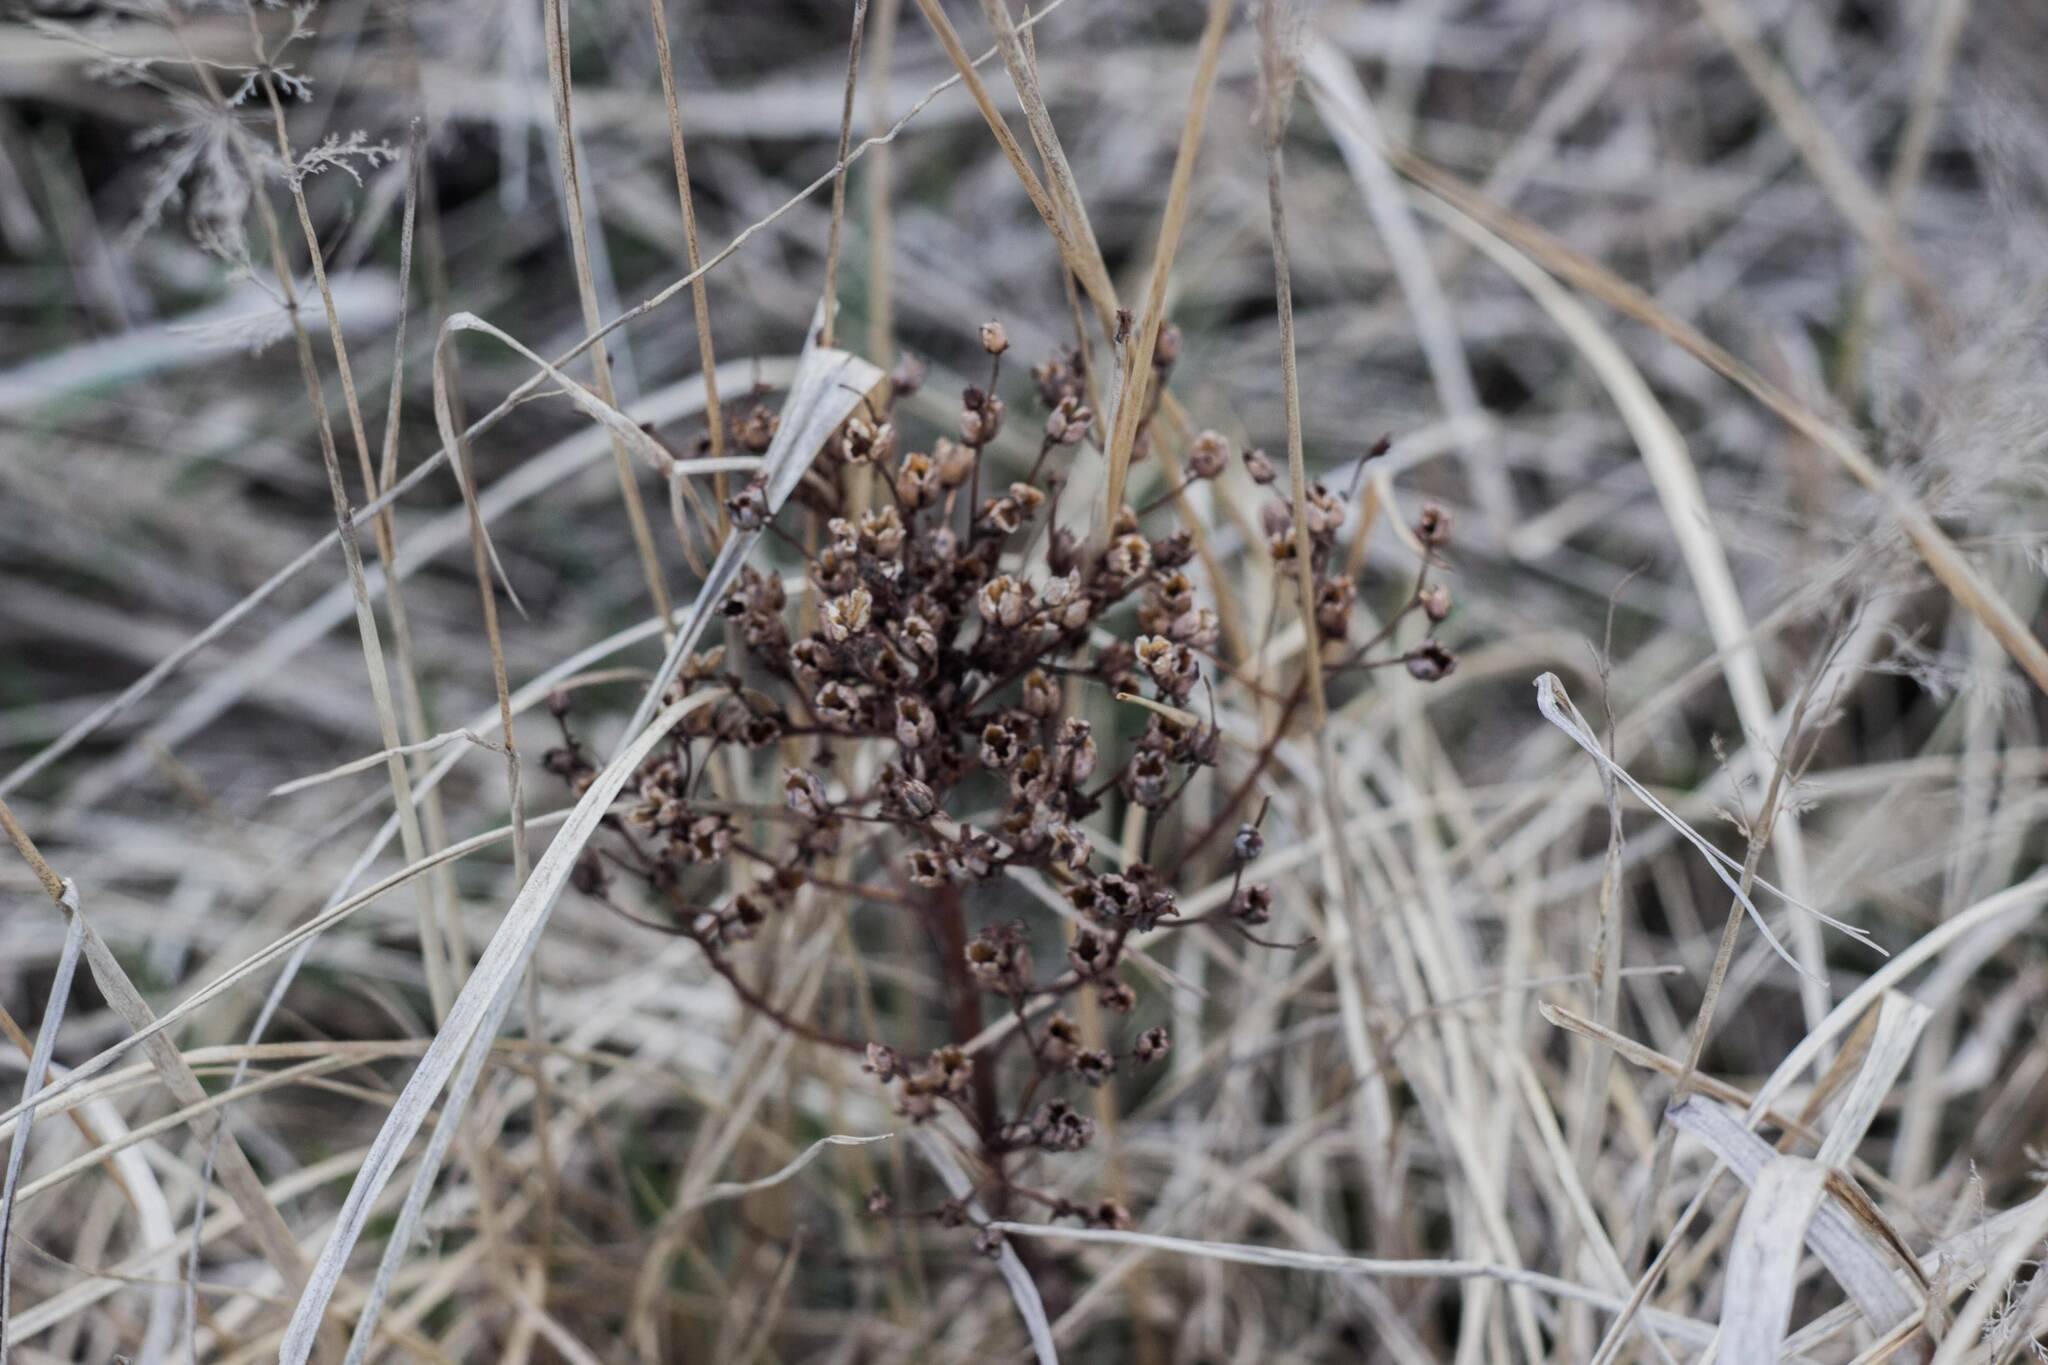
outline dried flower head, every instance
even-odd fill
[[[1195,478],[1213,479],[1219,476],[1227,466],[1229,454],[1229,443],[1221,434],[1211,430],[1204,430],[1196,438],[1189,450],[1188,467]]]

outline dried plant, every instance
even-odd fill
[[[0,833],[0,1031],[17,1061],[0,1104],[0,1362],[1056,1361],[2048,1363],[2048,939],[2043,939],[2048,405],[2048,21],[2023,0],[1670,0],[1564,9],[1549,0],[632,4],[464,0],[0,0]]]
[[[1261,947],[1284,948],[1253,931],[1273,918],[1272,888],[1244,877],[1265,846],[1256,821],[1241,823],[1230,846],[1231,894],[1218,911],[1184,916],[1172,872],[1206,841],[1207,831],[1161,835],[1198,772],[1216,766],[1224,739],[1213,718],[1215,686],[1228,686],[1217,616],[1192,577],[1193,535],[1161,525],[1174,489],[1141,509],[1120,508],[1100,549],[1089,550],[1062,502],[1069,460],[1094,424],[1082,352],[1069,347],[1029,371],[1041,430],[1024,478],[980,497],[985,454],[1010,420],[1001,385],[1010,342],[1000,322],[979,328],[988,379],[962,389],[954,428],[917,441],[898,407],[924,383],[925,362],[900,362],[880,404],[867,404],[834,432],[796,499],[813,533],[800,538],[769,519],[759,477],[727,505],[734,527],[772,532],[801,565],[797,600],[773,567],[747,566],[722,607],[729,641],[688,659],[667,700],[715,693],[633,776],[631,799],[606,818],[610,842],[584,851],[574,884],[633,922],[690,938],[746,1003],[801,1039],[852,1051],[913,1123],[955,1112],[978,1144],[976,1194],[1002,1217],[1021,1201],[1098,1226],[1130,1226],[1118,1201],[1078,1202],[1027,1183],[1036,1154],[1080,1151],[1096,1133],[1077,1096],[1167,1055],[1168,1030],[1140,1019],[1129,959],[1139,940],[1208,923]],[[776,926],[802,900],[836,918],[902,917],[932,948],[928,994],[946,1006],[936,1039],[864,1039],[788,1013],[774,1002]],[[1411,614],[1442,621],[1450,604],[1425,559],[1406,604],[1367,642],[1350,640],[1357,584],[1340,562],[1345,497],[1319,483],[1306,492],[1307,537],[1298,540],[1286,495],[1268,502],[1263,518],[1277,562],[1309,545],[1319,634],[1334,673],[1400,664],[1423,682],[1448,676],[1455,657],[1432,637],[1396,654],[1382,649]],[[564,693],[552,704],[563,740],[543,761],[580,796],[600,771]],[[1218,479],[1231,459],[1225,437],[1202,430],[1184,452],[1189,484]],[[1105,696],[1146,706],[1144,727],[1120,744],[1089,719]],[[774,442],[778,418],[760,406],[734,417],[726,445],[762,453]],[[1042,879],[1070,908],[1070,934],[1034,906],[1020,879]],[[1449,515],[1425,507],[1415,533],[1432,556],[1449,541]],[[1083,997],[1127,1025],[1092,1039],[1073,1013]],[[1132,861],[1095,841],[1134,818],[1144,830]],[[1168,389],[1179,333],[1155,353],[1154,404]],[[858,471],[886,492],[879,506],[855,512],[849,490]],[[1276,491],[1277,474],[1261,450],[1242,452],[1252,482]],[[764,776],[782,799],[765,810],[728,794],[761,788]],[[957,1226],[966,1217],[958,1196],[921,1215]],[[1014,1027],[989,1039],[988,1007]],[[1245,801],[1256,768],[1214,821]],[[740,945],[760,941],[757,966]],[[878,1190],[872,1208],[897,1207]]]

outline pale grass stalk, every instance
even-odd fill
[[[817,342],[824,347],[833,347],[838,309],[837,278],[845,208],[846,167],[851,139],[859,65],[869,0],[854,0],[851,36],[849,42],[835,165],[839,168],[833,179],[825,268],[823,319]]]
[[[1229,0],[1210,0],[1198,49],[1196,74],[1161,217],[1161,224],[1129,362],[1130,381],[1117,398],[1107,451],[1107,514],[1101,525],[1104,532],[1123,504],[1125,486],[1159,331],[1165,319],[1165,295],[1191,197],[1193,174],[1211,97],[1216,82],[1224,34],[1233,8]]]
[[[702,255],[669,40],[665,0],[649,0],[657,61],[669,126],[670,146],[683,225],[687,271],[697,277],[691,287],[701,371],[705,377],[706,399],[705,411],[710,455],[715,460],[725,455],[726,431],[716,385],[716,364],[708,299],[708,288],[702,276]],[[717,509],[717,538],[720,542],[730,529],[726,503],[729,493],[729,477],[722,471],[715,476],[714,486]]]
[[[605,347],[584,214],[581,179],[574,137],[568,25],[563,0],[544,0],[547,57],[555,127],[563,180],[563,208],[567,217],[578,290],[592,361],[596,391],[606,404],[616,407],[608,355]],[[672,607],[643,502],[624,442],[614,441],[614,464],[629,526],[655,613],[666,622]]]

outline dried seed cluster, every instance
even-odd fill
[[[1085,543],[1081,515],[1061,523],[1061,477],[1048,460],[1095,429],[1084,362],[1068,351],[1030,371],[1044,419],[1028,477],[982,492],[984,453],[1008,420],[998,387],[1009,340],[993,322],[980,330],[989,379],[964,389],[951,429],[916,443],[902,435],[896,403],[924,383],[922,365],[899,365],[883,401],[868,404],[835,433],[794,499],[811,517],[806,546],[771,522],[761,486],[743,487],[727,504],[736,526],[765,529],[800,553],[805,590],[799,603],[774,570],[747,566],[722,606],[728,641],[687,661],[676,692],[717,691],[637,772],[631,798],[609,817],[617,842],[576,870],[579,890],[610,901],[618,873],[640,884],[750,1005],[810,1039],[855,1049],[904,1115],[921,1122],[950,1107],[977,1133],[999,1205],[1024,1196],[1093,1222],[1126,1220],[1115,1206],[1085,1208],[1031,1191],[1016,1179],[1029,1154],[1079,1151],[1096,1128],[1058,1088],[1097,1089],[1168,1054],[1166,1030],[1146,1027],[1121,1051],[1089,1038],[1058,1002],[1088,993],[1114,1019],[1134,1013],[1139,995],[1120,974],[1134,936],[1185,924],[1170,877],[1145,861],[1109,869],[1090,837],[1089,820],[1118,799],[1149,812],[1146,846],[1197,771],[1218,761],[1220,733],[1195,710],[1212,673],[1220,626],[1187,570],[1195,551],[1187,530],[1146,530],[1152,508],[1119,508],[1104,534]],[[937,948],[951,1040],[918,1055],[831,1034],[777,1007],[770,959],[756,987],[731,955],[806,895],[894,907],[919,918]],[[1082,920],[1060,954],[1036,951],[1026,924],[1015,919],[969,932],[968,919],[1015,872],[1050,879]],[[1355,592],[1336,552],[1344,499],[1318,484],[1306,495],[1320,625],[1333,643],[1345,640]],[[1247,937],[1273,913],[1270,888],[1242,880],[1263,844],[1254,821],[1231,846],[1239,883],[1218,921]],[[1153,696],[1167,708],[1115,746],[1081,712],[1088,689]],[[780,803],[767,809],[720,798],[715,767],[778,767]],[[1228,468],[1230,443],[1204,431],[1185,450],[1190,479],[1216,479]],[[595,770],[559,706],[563,740],[546,765],[579,788]],[[776,416],[758,406],[734,420],[732,444],[761,451],[774,439]],[[1283,499],[1265,513],[1276,559],[1294,554],[1290,514]],[[1016,1025],[996,1041],[970,1052],[991,1001]],[[1242,457],[1257,483],[1273,483],[1271,463],[1255,449]],[[1178,334],[1162,338],[1158,392],[1178,350]],[[1406,610],[1423,609],[1427,570]]]

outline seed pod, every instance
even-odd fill
[[[1058,686],[1052,678],[1039,669],[1033,669],[1025,677],[1022,684],[1022,701],[1025,710],[1035,717],[1045,718],[1055,714],[1059,707],[1060,697]]]
[[[1425,503],[1419,514],[1416,529],[1417,538],[1425,545],[1433,547],[1443,544],[1449,537],[1452,518],[1447,510],[1435,503]]]
[[[768,520],[768,509],[764,482],[758,475],[727,501],[728,512],[735,527],[743,531],[757,531],[765,527]]]
[[[935,501],[938,497],[940,480],[938,471],[929,455],[914,452],[906,456],[896,476],[895,485],[897,495],[905,507],[914,511]]]
[[[865,633],[871,620],[873,600],[871,594],[864,588],[855,588],[844,595],[827,600],[822,614],[826,632],[834,641],[841,642]]]
[[[935,443],[931,458],[936,465],[939,481],[945,488],[957,488],[965,484],[972,472],[978,452],[971,445],[965,446],[946,437],[940,437]]]
[[[830,808],[826,789],[816,775],[804,769],[790,767],[785,770],[784,788],[785,802],[792,812],[807,820],[821,820]]]
[[[921,389],[929,373],[928,363],[920,357],[907,352],[901,355],[891,374],[892,391],[899,397],[909,396]]]
[[[1408,673],[1419,681],[1434,682],[1450,675],[1455,669],[1456,657],[1433,638],[1423,642],[1403,657]]]

